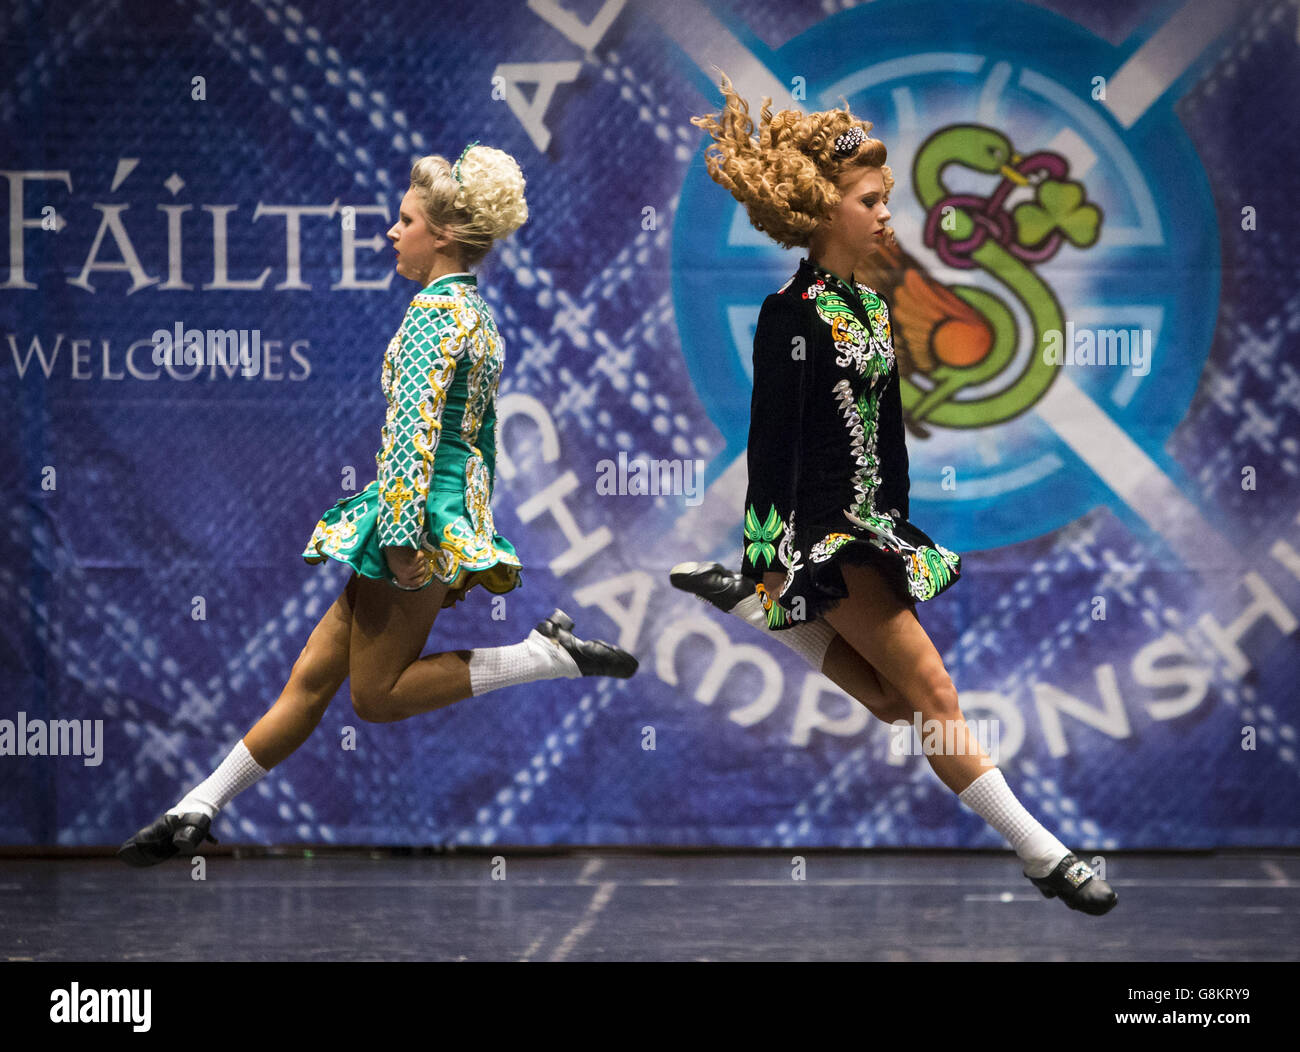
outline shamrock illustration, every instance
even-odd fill
[[[1084,189],[1081,183],[1046,179],[1037,186],[1034,203],[1024,202],[1015,208],[1013,214],[1017,227],[1017,240],[1024,246],[1038,245],[1058,228],[1076,247],[1086,247],[1096,242],[1100,220],[1099,210],[1092,204],[1084,203]]]

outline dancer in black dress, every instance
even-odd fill
[[[935,775],[1012,844],[1029,879],[1048,897],[1059,896],[1072,908],[1099,915],[1115,906],[1116,895],[1106,882],[1030,815],[1020,804],[962,716],[952,679],[916,615],[916,605],[942,594],[961,577],[961,557],[908,521],[908,461],[889,311],[882,295],[858,280],[873,253],[892,241],[887,200],[894,183],[883,143],[868,136],[871,125],[843,109],[807,114],[789,109],[773,114],[765,99],[756,139],[748,107],[722,76],[723,112],[692,119],[715,140],[706,153],[710,176],[745,206],[753,226],[784,246],[809,250],[794,276],[762,303],[755,340],[741,574],[690,562],[672,568],[671,582],[740,617],[788,645],[887,723],[922,716],[926,727],[941,727],[940,749],[925,748]]]
[[[557,609],[517,644],[420,655],[439,610],[451,606],[477,585],[499,594],[520,586],[520,562],[511,543],[496,532],[490,505],[497,443],[495,399],[504,356],[504,341],[469,269],[527,219],[523,176],[512,156],[471,142],[454,165],[437,154],[416,160],[397,221],[387,234],[397,252],[395,270],[419,286],[379,370],[388,408],[376,458],[377,478],[361,491],[339,501],[321,516],[302,555],[311,564],[337,559],[356,571],[311,634],[279,698],[214,771],[161,817],[126,841],[117,854],[130,865],[146,866],[198,850],[219,811],[307,740],[345,680],[350,678],[352,706],[359,718],[373,722],[398,721],[503,687],[558,677],[632,676],[639,665],[632,655],[610,644],[576,638],[572,619]]]

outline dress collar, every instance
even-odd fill
[[[428,292],[446,283],[450,282],[454,279],[469,285],[476,286],[476,276],[468,272],[456,272],[443,275],[427,285],[423,291]]]
[[[808,257],[801,258],[800,269],[805,272],[811,282],[820,278],[837,284],[853,292],[856,298],[859,294],[855,283],[839,276],[815,263]]]
[[[812,262],[810,258],[804,257],[801,261],[798,274],[802,288],[806,290],[819,280],[823,281],[827,287],[834,287],[840,290],[840,296],[854,316],[873,334],[878,334],[878,322],[869,315],[861,291],[870,287],[850,282],[828,270]]]

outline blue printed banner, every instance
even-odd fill
[[[633,680],[556,680],[505,689],[402,723],[360,721],[343,687],[308,743],[222,813],[218,836],[248,843],[1001,846],[1002,842],[935,777],[918,736],[901,738],[774,640],[670,587],[667,569],[683,559],[740,564],[753,331],[760,305],[800,260],[753,230],[741,205],[707,177],[695,115],[718,109],[717,65],[752,103],[815,110],[849,104],[888,146],[900,255],[884,286],[900,353],[914,523],[963,557],[961,581],[917,613],[1021,802],[1076,849],[1300,844],[1296,665],[1300,602],[1300,306],[1294,259],[1297,138],[1275,123],[1277,100],[1300,97],[1295,6],[1268,2],[889,0],[846,6],[806,0],[492,0],[465,5],[106,0],[98,5],[20,1],[0,11],[6,59],[0,92],[7,267],[0,274],[1,383],[11,412],[0,469],[9,507],[0,585],[5,692],[0,707],[0,844],[116,845],[203,779],[281,692],[300,649],[349,576],[337,561],[310,567],[299,556],[323,510],[372,481],[384,412],[379,366],[416,286],[394,273],[386,239],[415,158],[481,141],[515,155],[526,176],[530,218],[478,271],[505,342],[494,519],[522,559],[524,587],[495,602],[481,589],[438,617],[425,652],[515,643],[556,606],[574,616],[579,634],[618,642],[641,659]],[[186,332],[229,332],[233,356],[185,359]],[[155,358],[160,331],[179,353]]]

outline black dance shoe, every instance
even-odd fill
[[[728,569],[717,563],[684,562],[674,566],[670,571],[670,582],[674,587],[692,594],[724,612],[730,612],[737,603],[755,592],[754,584],[737,572]]]
[[[574,620],[557,608],[551,615],[536,626],[538,632],[556,642],[573,657],[582,676],[610,676],[620,678],[630,678],[637,670],[639,663],[631,654],[617,647],[600,640],[590,641],[581,640],[572,634]]]
[[[1117,895],[1105,880],[1096,875],[1090,867],[1070,852],[1058,864],[1052,872],[1041,878],[1037,878],[1024,874],[1047,898],[1059,896],[1066,905],[1073,909],[1097,916],[1105,914],[1117,904]]]
[[[200,844],[206,840],[219,841],[209,832],[211,820],[203,812],[191,812],[183,815],[167,814],[139,831],[119,848],[117,855],[123,862],[135,867],[145,867],[158,864],[182,852],[189,856],[195,855]]]

